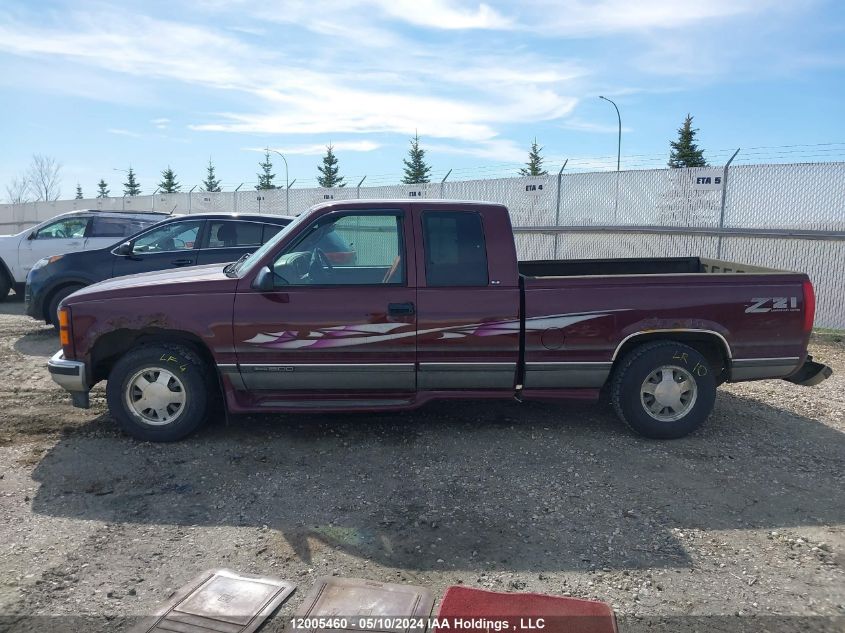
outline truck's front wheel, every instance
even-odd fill
[[[637,347],[624,357],[615,372],[611,387],[611,399],[617,414],[634,431],[649,438],[662,439],[680,438],[694,431],[705,421],[712,411],[715,402],[716,378],[712,369],[703,355],[686,345],[669,341],[658,341]]]
[[[211,388],[208,369],[198,355],[186,346],[163,344],[140,347],[128,353],[116,363],[109,374],[107,386],[107,400],[111,412],[126,433],[138,439],[146,441],[166,442],[178,440],[193,432],[205,421]]]

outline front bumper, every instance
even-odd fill
[[[61,349],[48,360],[47,368],[53,380],[71,394],[74,406],[80,408],[89,408],[89,387],[87,383],[85,362],[66,360]]]
[[[819,384],[828,378],[833,374],[832,368],[821,363],[813,361],[812,356],[808,355],[806,361],[796,372],[785,378],[787,381],[804,386],[814,386]]]

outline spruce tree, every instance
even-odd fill
[[[543,148],[538,145],[536,138],[535,138],[531,146],[529,153],[529,158],[526,167],[520,169],[519,172],[521,176],[541,176],[548,175],[548,172],[542,167],[543,160],[541,153]]]
[[[165,170],[162,171],[162,177],[163,179],[158,185],[162,193],[168,194],[169,193],[177,193],[180,189],[180,184],[177,180],[174,172],[169,165]]]
[[[209,159],[206,178],[202,184],[206,192],[221,192],[220,184],[220,180],[216,178],[215,169],[211,160],[211,157]]]
[[[81,187],[82,186],[78,183],[77,183],[75,199],[83,199],[83,193]]]
[[[97,198],[105,198],[109,195],[110,191],[109,191],[107,183],[102,178],[97,185],[98,189]]]
[[[259,165],[261,169],[261,172],[257,174],[258,179],[258,183],[255,187],[256,190],[276,189],[277,188],[273,181],[276,175],[272,173],[272,164],[269,151],[265,152],[265,158],[264,162],[260,162]]]
[[[322,159],[322,166],[318,166],[318,171],[321,175],[317,179],[319,186],[324,188],[345,187],[344,177],[338,176],[339,169],[337,157],[333,154],[333,145],[330,143],[327,147],[326,155]]]
[[[403,159],[404,167],[404,176],[402,182],[405,184],[422,184],[430,182],[430,177],[431,167],[424,161],[425,150],[420,147],[418,134],[415,133],[415,137],[411,139],[408,159]]]
[[[130,165],[127,175],[127,180],[124,184],[124,196],[135,196],[140,194],[141,190],[140,186],[135,177],[135,173]]]
[[[687,113],[683,126],[678,131],[678,140],[670,142],[671,149],[668,165],[671,168],[698,167],[703,167],[708,166],[704,157],[703,150],[699,149],[695,141],[695,136],[699,129],[692,128],[693,117]]]

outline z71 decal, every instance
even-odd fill
[[[797,297],[772,297],[767,298],[752,298],[753,303],[745,309],[746,313],[790,312],[799,311]]]

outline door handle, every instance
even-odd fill
[[[413,302],[406,303],[388,303],[388,316],[409,316],[415,314],[415,307]]]
[[[178,259],[174,260],[173,259],[171,263],[176,266],[181,266],[190,265],[194,263],[194,260],[189,258],[184,258],[182,259]]]

